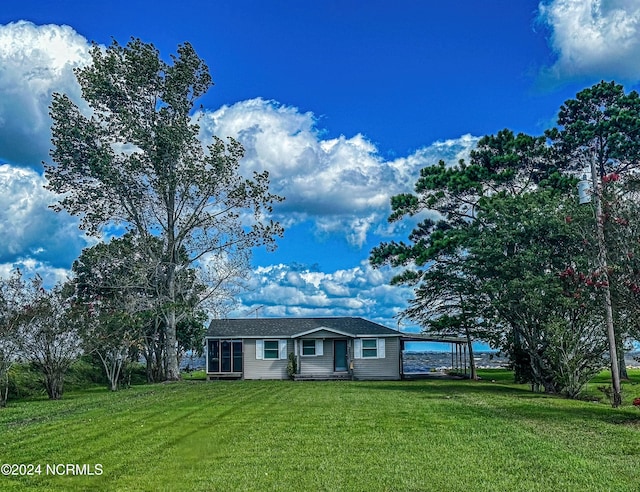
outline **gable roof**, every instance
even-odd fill
[[[210,325],[206,337],[253,338],[264,338],[268,337],[289,338],[310,334],[317,330],[324,329],[335,332],[337,336],[350,336],[354,337],[365,336],[401,336],[402,334],[398,331],[359,317],[327,317],[323,318],[254,318],[213,320]]]

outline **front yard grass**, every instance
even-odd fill
[[[640,480],[640,411],[627,403],[640,393],[640,372],[632,373],[632,381],[625,384],[626,406],[614,410],[606,403],[572,401],[529,392],[525,386],[511,384],[506,371],[484,371],[480,382],[444,380],[389,382],[303,382],[277,381],[191,382],[137,386],[113,394],[100,388],[67,394],[61,402],[39,399],[10,402],[8,408],[0,409],[0,463],[41,464],[40,476],[0,476],[0,490],[165,490],[169,491],[288,490],[423,490],[443,491],[550,490],[639,490]],[[45,464],[102,464],[102,475],[46,475]]]

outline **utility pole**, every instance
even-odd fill
[[[606,326],[611,366],[611,373],[613,390],[612,401],[612,405],[615,409],[620,406],[622,401],[620,378],[612,309],[610,285],[608,269],[607,254],[604,231],[604,218],[602,208],[602,184],[597,171],[595,160],[592,155],[590,164],[595,208],[599,264],[601,274],[604,278],[604,295]]]

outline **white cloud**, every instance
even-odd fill
[[[212,135],[231,136],[238,139],[245,147],[244,172],[267,169],[270,173],[274,191],[286,197],[286,201],[277,207],[277,212],[288,225],[310,219],[315,221],[318,234],[341,234],[351,245],[362,246],[371,230],[384,230],[380,226],[389,214],[389,202],[392,195],[411,190],[421,168],[436,163],[441,159],[454,163],[461,158],[465,158],[478,139],[468,134],[460,138],[435,143],[420,150],[408,157],[387,161],[381,157],[376,146],[361,135],[324,139],[315,126],[316,121],[312,112],[302,113],[295,108],[258,98],[223,107],[216,111],[198,115],[204,142]]]
[[[230,316],[244,316],[257,310],[260,317],[306,316],[314,317],[329,316],[360,316],[380,322],[391,327],[396,326],[395,315],[406,306],[406,301],[412,294],[411,289],[388,285],[393,272],[388,268],[374,269],[364,260],[360,265],[347,269],[343,269],[332,272],[322,272],[310,267],[280,264],[256,268],[253,273],[250,290],[240,295],[241,305]]]
[[[549,25],[552,31],[551,44],[557,56],[557,62],[545,72],[545,76],[555,79],[562,79],[579,77],[616,78],[635,81],[640,80],[640,58],[638,54],[640,47],[640,2],[636,0],[553,0],[544,2],[539,5],[541,19]]]
[[[17,267],[28,279],[38,275],[43,279],[43,283],[46,288],[50,288],[58,283],[64,283],[71,275],[71,270],[64,268],[56,268],[47,263],[28,258],[24,258],[8,263],[0,263],[0,277],[8,279]]]
[[[385,225],[391,196],[411,189],[421,168],[435,163],[441,158],[454,162],[467,153],[477,140],[469,135],[453,140],[439,142],[419,150],[411,156],[388,161],[380,155],[376,146],[360,134],[350,137],[324,138],[312,113],[278,103],[258,98],[241,102],[199,115],[203,135],[234,136],[245,145],[244,171],[269,169],[274,191],[286,197],[286,201],[277,207],[278,218],[286,227],[309,220],[314,222],[316,233],[320,235],[341,235],[352,245],[362,247],[373,230],[382,233],[396,230]],[[50,119],[47,113],[53,91],[65,92],[80,104],[79,88],[72,69],[89,62],[89,42],[69,27],[53,25],[37,26],[24,20],[0,27],[0,164],[3,160],[15,166],[30,166],[39,170],[41,160],[47,160],[50,143]]]
[[[39,168],[42,161],[48,159],[51,121],[48,112],[52,92],[64,92],[78,102],[80,90],[73,73],[73,68],[89,62],[89,44],[86,39],[67,26],[49,25],[37,26],[25,20],[0,26],[0,160],[17,165]]]
[[[64,213],[56,213],[47,207],[55,201],[55,195],[44,189],[45,178],[31,169],[19,168],[6,164],[0,166],[0,238],[0,262],[9,263],[30,258],[40,263],[44,262],[56,266],[69,265],[87,243],[78,229],[77,220]]]

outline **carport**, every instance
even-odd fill
[[[451,370],[456,372],[465,377],[471,377],[473,361],[473,355],[472,351],[468,349],[468,340],[462,337],[444,336],[438,336],[422,334],[408,334],[402,336],[400,340],[400,370],[401,378],[406,379],[413,379],[434,376],[442,373],[435,373],[431,371],[405,373],[404,369],[405,363],[406,342],[425,342],[450,344],[450,364]]]

